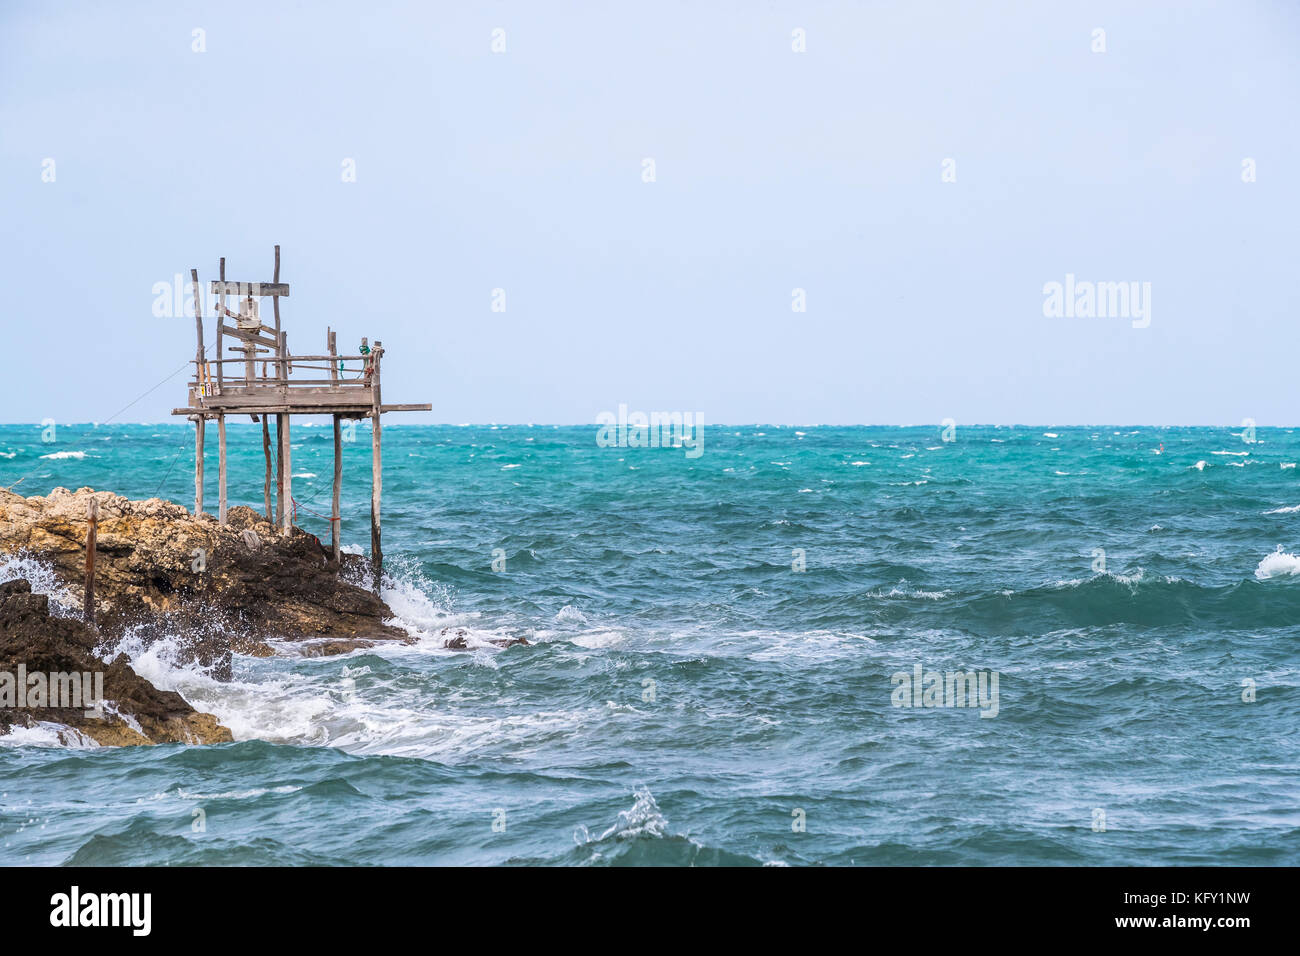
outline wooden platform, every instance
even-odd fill
[[[392,412],[431,410],[431,404],[383,404],[381,398],[382,343],[363,338],[357,355],[338,355],[335,332],[326,330],[326,354],[292,355],[280,319],[280,298],[289,296],[289,284],[280,282],[280,246],[275,247],[274,279],[270,282],[239,282],[226,280],[224,257],[219,262],[219,279],[211,282],[211,292],[219,297],[215,322],[215,358],[207,358],[198,270],[191,269],[197,334],[194,378],[189,382],[187,407],[172,409],[172,415],[185,415],[196,424],[195,513],[203,512],[205,431],[208,419],[218,421],[219,520],[224,526],[227,515],[226,416],[246,414],[261,423],[266,470],[262,497],[267,517],[287,535],[291,532],[297,503],[292,496],[290,421],[293,415],[332,415],[334,424],[334,471],[331,536],[335,561],[340,558],[341,420],[372,418],[371,556],[376,590],[379,585],[382,562],[380,523],[382,480],[382,414]],[[262,324],[260,299],[271,298],[275,325]],[[269,421],[272,415],[276,421],[274,469]],[[273,513],[270,492],[275,472],[276,506]],[[228,295],[240,306],[237,312],[226,307]]]

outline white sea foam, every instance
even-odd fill
[[[62,724],[46,721],[36,721],[32,727],[13,726],[8,734],[0,735],[0,746],[64,747],[74,749],[91,749],[99,747],[98,743],[76,729]]]
[[[245,790],[214,793],[202,793],[190,791],[178,786],[174,791],[161,792],[154,795],[153,800],[167,799],[173,797],[186,800],[250,799],[270,793],[285,794],[300,791],[303,787],[294,785],[282,785],[271,788],[252,788]]]
[[[641,838],[660,838],[666,835],[668,822],[662,813],[650,791],[643,785],[634,790],[634,802],[631,808],[619,813],[616,822],[595,839],[591,836],[586,826],[581,825],[575,829],[574,840],[579,846],[608,839],[625,840]]]
[[[1260,580],[1264,580],[1275,577],[1292,576],[1300,574],[1300,556],[1283,551],[1280,544],[1276,551],[1264,557],[1259,563],[1255,571],[1255,577]]]
[[[30,583],[33,593],[48,595],[53,606],[52,610],[57,613],[61,610],[71,613],[80,611],[79,604],[68,592],[64,584],[60,581],[51,564],[21,551],[20,553],[0,556],[0,582],[18,578],[26,579]]]
[[[626,638],[622,632],[611,630],[607,630],[590,633],[585,633],[570,638],[570,642],[580,647],[591,649],[597,649],[614,646],[623,643]]]
[[[84,459],[87,453],[83,451],[60,451],[39,456],[42,459],[58,460],[67,459]]]

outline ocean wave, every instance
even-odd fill
[[[668,822],[647,786],[639,786],[633,791],[634,802],[631,808],[619,812],[616,821],[597,837],[592,836],[585,825],[576,826],[573,836],[575,847],[572,853],[573,862],[583,865],[609,865],[632,866],[659,865],[690,866],[706,865],[757,866],[763,862],[751,857],[708,846],[684,835],[669,833]]]
[[[610,839],[622,840],[642,838],[661,838],[666,834],[667,822],[648,787],[640,786],[634,792],[634,803],[628,810],[620,811],[615,822],[598,837],[593,840],[586,826],[580,824],[574,831],[574,842],[579,845]]]
[[[1261,559],[1254,573],[1257,579],[1264,580],[1276,577],[1293,576],[1300,573],[1300,556],[1285,552],[1279,545],[1277,550]]]

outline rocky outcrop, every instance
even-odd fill
[[[394,614],[374,592],[350,582],[364,576],[360,556],[345,555],[342,568],[316,537],[298,529],[285,538],[253,510],[242,506],[230,509],[226,528],[209,514],[193,516],[181,506],[156,498],[136,502],[104,491],[55,489],[47,496],[25,497],[0,489],[0,553],[29,553],[50,562],[75,601],[81,601],[88,500],[95,498],[99,505],[96,603],[100,627],[111,632],[129,626],[163,626],[195,635],[198,655],[219,653],[221,640],[244,653],[269,653],[264,640],[310,641],[311,653],[339,653],[382,640],[407,639],[407,633],[386,623]]]
[[[50,616],[47,594],[32,594],[29,582],[19,579],[0,584],[0,735],[17,726],[53,725],[105,745],[128,745],[169,742],[207,744],[232,741],[232,733],[211,714],[197,712],[176,692],[160,690],[135,673],[122,653],[106,664],[95,652],[100,637],[76,619]],[[19,675],[87,675],[86,688],[102,686],[102,705],[88,711],[85,706],[48,706],[67,702],[46,689],[40,699],[25,689],[21,698],[13,696]]]

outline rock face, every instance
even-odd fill
[[[101,628],[111,630],[158,621],[202,635],[224,634],[237,651],[270,653],[262,642],[269,637],[287,640],[317,639],[313,653],[335,653],[354,649],[378,640],[407,639],[407,633],[384,622],[395,616],[385,603],[370,591],[344,580],[361,575],[361,558],[346,554],[341,569],[317,538],[297,528],[286,538],[247,506],[230,508],[225,529],[210,515],[193,516],[181,506],[156,498],[136,502],[107,492],[56,488],[47,496],[26,498],[0,489],[0,553],[27,552],[49,561],[74,597],[80,601],[89,499],[96,498],[99,506],[96,587],[97,615]]]
[[[101,716],[82,707],[16,706],[13,699],[0,706],[0,733],[8,733],[13,726],[32,726],[41,721],[69,728],[103,745],[128,745],[167,742],[211,744],[232,741],[232,733],[211,714],[197,712],[178,693],[160,690],[135,673],[121,653],[107,665],[95,652],[98,636],[78,620],[50,616],[47,595],[31,593],[29,582],[20,579],[0,583],[0,675],[9,675],[8,689],[12,694],[16,674],[102,674],[103,699],[109,704],[101,709]]]

